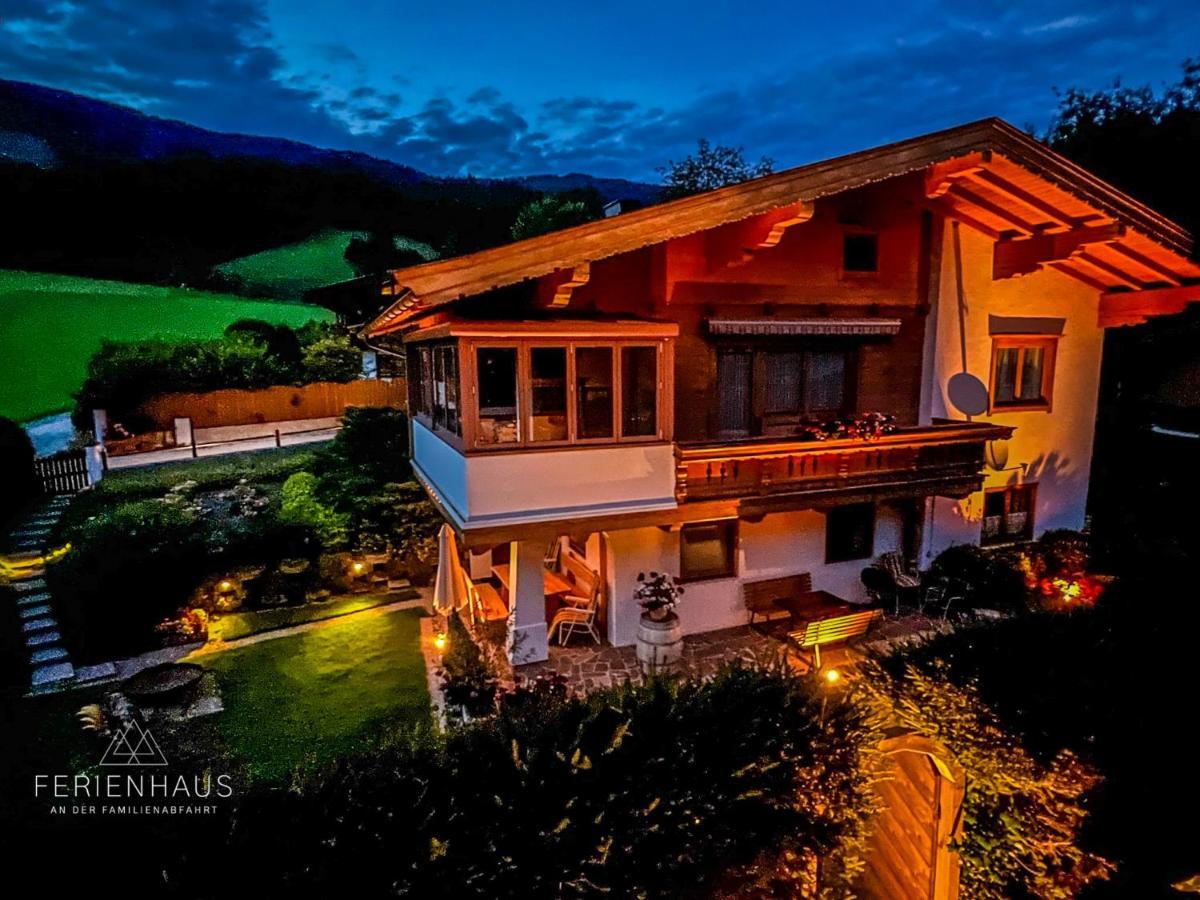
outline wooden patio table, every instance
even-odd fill
[[[570,582],[558,573],[543,569],[544,595],[548,597],[554,597],[571,593],[574,587]],[[509,594],[509,571],[507,565],[492,566],[492,572],[503,587],[505,594]]]
[[[802,623],[840,616],[855,610],[853,606],[845,600],[825,590],[817,590],[775,600],[775,604],[789,613],[793,628]]]

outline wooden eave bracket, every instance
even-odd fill
[[[579,288],[587,284],[590,279],[590,261],[583,261],[573,268],[567,280],[558,286],[549,304],[550,308],[561,309],[568,306],[575,291]]]
[[[815,203],[811,201],[800,201],[783,212],[783,218],[769,219],[765,222],[766,230],[756,241],[752,235],[750,242],[742,248],[741,254],[736,256],[727,263],[730,268],[747,264],[754,259],[757,253],[776,247],[781,241],[788,230],[797,225],[804,224],[811,220],[815,212]],[[763,223],[758,223],[760,230]]]
[[[1076,257],[1090,259],[1085,252],[1088,247],[1095,244],[1111,244],[1125,235],[1125,228],[1116,222],[1107,224],[1082,227],[1054,234],[1036,234],[1023,238],[1002,239],[996,242],[993,249],[993,280],[999,280],[1035,272],[1052,263],[1068,261]]]
[[[1181,312],[1191,303],[1200,302],[1200,282],[1194,284],[1134,291],[1109,291],[1101,295],[1098,310],[1098,325],[1103,328],[1142,324],[1155,316],[1171,315]]]

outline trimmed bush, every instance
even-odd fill
[[[984,608],[1010,612],[1026,608],[1028,604],[1028,592],[1022,572],[1006,559],[974,545],[964,544],[949,547],[936,557],[929,569],[930,578],[935,581],[945,581],[960,590],[967,608]]]
[[[35,452],[29,436],[21,426],[9,419],[0,416],[0,469],[4,474],[5,489],[0,495],[0,528],[4,525],[34,497],[40,492],[40,485],[34,473],[33,466]]]
[[[754,864],[764,851],[786,848],[805,857],[826,851],[861,822],[867,799],[863,761],[866,726],[853,705],[835,700],[823,708],[816,684],[783,670],[729,667],[709,681],[657,679],[579,698],[556,700],[546,691],[537,703],[504,703],[495,717],[452,731],[443,741],[399,742],[377,753],[345,760],[331,771],[285,790],[254,789],[242,799],[227,846],[216,851],[225,869],[238,872],[239,888],[247,894],[328,897],[352,885],[359,895],[452,898],[664,897],[705,896],[721,885],[755,877]],[[171,880],[202,896],[220,896],[207,861]]]

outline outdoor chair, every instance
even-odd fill
[[[570,636],[577,632],[588,633],[597,644],[601,643],[600,636],[595,624],[597,605],[594,593],[592,601],[586,605],[565,605],[555,612],[548,630],[548,640],[552,640],[557,628],[560,646],[565,646]]]
[[[902,597],[906,594],[914,594],[920,591],[921,585],[921,576],[919,572],[909,566],[901,553],[897,551],[891,551],[880,556],[877,567],[886,572],[892,583],[895,602],[895,614],[899,616]]]

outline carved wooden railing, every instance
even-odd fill
[[[878,485],[901,484],[917,481],[943,482],[961,492],[965,481],[981,476],[987,442],[1010,438],[1013,428],[988,424],[955,421],[900,429],[871,440],[845,439],[818,441],[795,438],[768,438],[730,442],[683,443],[677,446],[676,498],[680,502]]]

